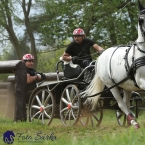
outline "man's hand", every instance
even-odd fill
[[[41,79],[43,80],[46,79],[46,75],[42,73],[37,73],[41,75]]]
[[[43,80],[46,79],[46,75],[42,73],[40,73],[41,77]]]
[[[77,63],[77,56],[73,56],[72,59],[72,61],[73,63]]]
[[[99,51],[99,55],[101,55],[105,50],[104,49]]]

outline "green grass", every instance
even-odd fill
[[[13,145],[47,145],[45,144],[52,145],[111,145],[127,145],[125,144],[132,145],[144,145],[145,141],[145,133],[144,129],[145,127],[145,123],[144,119],[145,117],[145,113],[144,111],[140,112],[138,121],[140,124],[141,128],[137,130],[132,127],[120,127],[117,122],[115,116],[115,112],[111,110],[104,110],[104,115],[103,120],[100,127],[78,127],[76,126],[66,127],[62,125],[61,120],[57,119],[54,119],[51,125],[49,126],[44,125],[35,123],[36,124],[29,122],[19,122],[15,123],[11,120],[9,120],[2,118],[0,120],[0,134],[1,136],[0,141],[0,145],[5,145],[7,144],[3,142],[2,136],[3,138],[3,133],[7,131],[8,130],[12,130],[15,134],[16,136]],[[53,132],[53,137],[56,137],[56,140],[52,141],[52,140],[46,138],[42,139],[38,138],[37,134],[41,135],[41,137],[46,137],[47,135],[50,136]],[[36,143],[35,140],[36,135],[39,140],[39,143],[37,139]],[[21,132],[23,137],[18,137]],[[32,139],[28,139],[31,135]]]

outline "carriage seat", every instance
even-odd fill
[[[85,68],[84,69],[79,66],[80,65],[74,64],[73,65],[72,61],[68,61],[70,62],[62,60],[62,57],[60,57],[60,59],[63,63],[62,68],[64,73],[64,77],[61,79],[64,80],[76,78],[78,77],[78,80],[82,82],[89,83],[90,83],[93,78],[94,74],[95,74],[94,65],[96,61],[92,61],[89,66],[88,66]]]
[[[62,60],[62,58],[61,56],[60,60],[63,61],[62,69],[63,69],[64,74],[64,78],[62,79],[70,79],[77,78],[81,73],[83,69],[78,65],[77,64],[73,64],[72,61],[68,61],[70,62]]]
[[[61,59],[63,58],[61,56],[60,60],[63,61],[63,67],[64,77],[61,79],[65,80],[75,78],[79,77],[78,78],[79,81],[87,83],[87,84],[90,83],[94,76],[95,72],[94,66],[96,61],[92,61],[89,66],[88,66],[85,68],[84,69],[79,66],[79,65],[71,63],[73,62],[71,61],[68,62]]]

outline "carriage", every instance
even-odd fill
[[[56,65],[57,75],[57,81],[49,83],[41,83],[32,93],[30,98],[28,107],[29,113],[29,120],[33,122],[37,122],[45,124],[50,125],[54,117],[55,118],[59,118],[65,126],[79,125],[84,126],[98,126],[101,124],[103,117],[103,110],[106,109],[111,109],[115,110],[116,116],[117,121],[120,126],[122,126],[126,125],[126,115],[122,112],[118,106],[116,101],[110,91],[102,92],[101,98],[100,99],[95,109],[96,110],[90,111],[89,106],[83,105],[85,98],[81,95],[85,90],[88,85],[91,81],[94,76],[95,72],[94,68],[95,66],[95,61],[94,61],[80,73],[78,77],[71,79],[64,77],[60,80],[59,77],[59,68],[64,67],[64,65],[63,61],[59,61]],[[130,109],[132,110],[132,113],[137,119],[138,115],[138,102],[140,98],[140,96],[137,92],[133,92],[132,94],[131,105]],[[119,92],[122,94],[122,98],[123,96],[122,91]]]

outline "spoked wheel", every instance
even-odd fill
[[[136,97],[133,97],[130,102],[130,108],[131,112],[134,117],[138,118],[139,110],[139,103],[137,99],[138,99],[137,95]]]
[[[117,121],[120,126],[125,126],[126,124],[126,115],[120,110],[116,110],[116,115]]]
[[[54,99],[53,94],[46,89],[42,89],[44,88],[40,89],[33,94],[32,95],[34,96],[31,96],[31,100],[29,104],[29,117],[30,121],[35,122],[39,122],[45,124],[50,125],[51,122],[53,118],[55,110],[54,111],[55,107],[55,103]]]
[[[134,117],[135,118],[137,119],[138,118],[138,114],[139,106],[138,101],[136,101],[136,98],[132,98],[130,102],[130,112]],[[120,110],[116,110],[116,115],[117,121],[120,126],[125,126],[127,121],[125,120],[127,119],[125,114]]]
[[[96,107],[95,111],[89,111],[89,109],[85,108],[87,109],[82,109],[81,112],[79,119],[77,123],[77,125],[82,124],[80,125],[87,126],[99,126],[101,124],[103,117],[103,111],[102,106],[100,101],[98,101],[98,103]]]
[[[61,97],[60,102],[60,115],[62,122],[65,126],[69,125],[70,126],[75,125],[79,117],[80,113],[80,106],[81,100],[79,96],[79,92],[78,88],[74,85],[68,85],[64,90]]]

